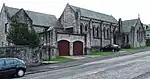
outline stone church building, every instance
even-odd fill
[[[62,48],[60,47],[58,47],[60,52],[59,54],[62,55],[61,52],[63,50],[67,51],[69,53],[66,55],[80,55],[89,53],[92,50],[98,50],[102,47],[108,44],[114,43],[113,36],[115,35],[113,35],[115,31],[118,26],[118,22],[117,21],[113,16],[104,14],[97,12],[93,11],[78,7],[67,4],[62,14],[59,19],[59,21],[63,27],[63,29],[65,32],[65,33],[60,35],[59,33],[61,33],[62,32],[58,32],[58,39],[56,40],[60,42],[57,43],[59,44],[63,43],[64,44]],[[62,37],[60,38],[59,36],[60,36]],[[63,48],[66,47],[66,49]],[[65,45],[64,43],[65,42]]]
[[[121,21],[121,18],[118,23],[119,25],[119,31],[118,33],[120,34],[116,34],[116,37],[118,37],[117,40],[120,40],[115,43],[118,44],[122,46],[123,47],[129,46],[135,48],[143,46],[147,45],[146,44],[146,31],[144,27],[144,25],[141,21],[139,16],[137,19],[133,19],[129,20]]]
[[[28,24],[28,27],[33,27],[38,34],[40,35],[41,39],[41,44],[43,47],[44,51],[42,52],[45,55],[53,57],[60,56],[82,55],[88,54],[93,50],[100,50],[100,48],[106,45],[111,44],[118,44],[120,45],[128,43],[133,47],[138,47],[139,45],[144,46],[144,44],[145,46],[143,33],[144,33],[143,27],[142,27],[140,19],[133,20],[134,22],[129,25],[128,21],[120,21],[118,22],[113,16],[93,11],[78,7],[67,4],[59,19],[57,21],[57,18],[53,15],[36,12],[20,9],[9,7],[4,4],[1,10],[0,17],[0,45],[1,47],[6,46],[10,46],[11,44],[7,42],[6,37],[9,28],[11,23],[15,22],[19,23]],[[124,37],[117,36],[124,33]],[[129,26],[128,30],[124,30],[124,29]],[[134,36],[135,34],[135,37],[131,37]],[[125,24],[127,23],[128,25]],[[134,39],[129,39],[132,38]]]

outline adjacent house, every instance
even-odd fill
[[[57,32],[57,37],[59,53],[60,56],[65,55],[80,55],[87,54],[92,50],[98,50],[102,47],[108,44],[113,44],[114,42],[114,33],[116,29],[117,27],[118,29],[118,23],[116,19],[113,16],[97,12],[82,8],[74,6],[67,4],[62,14],[59,19],[60,22],[63,27],[64,32]],[[65,54],[63,54],[65,53],[60,51],[66,51],[69,53]]]
[[[121,44],[123,48],[124,47],[131,45],[130,46],[135,48],[138,47],[145,46],[146,45],[145,42],[145,32],[146,32],[141,21],[139,17],[138,18],[138,19],[127,20],[123,21],[119,24],[120,26],[119,25],[122,35],[122,39],[121,42],[122,40]]]
[[[4,5],[6,4],[3,4],[0,15],[0,46],[2,47],[6,46],[10,46],[11,44],[6,40],[6,36],[8,32],[9,27],[11,27],[11,25],[10,24],[14,22],[25,24],[27,24],[29,28],[32,27],[34,28],[36,32],[40,35],[42,41],[41,42],[41,46],[42,44],[44,51],[43,49],[43,53],[49,54],[51,50],[52,51],[54,51],[57,49],[53,50],[52,50],[48,48],[45,48],[43,47],[49,45],[48,38],[44,38],[50,35],[48,33],[47,35],[47,30],[52,27],[57,27],[58,23],[58,22],[57,18],[53,15],[47,14],[31,11],[26,10],[22,9],[14,8],[6,6]],[[55,52],[54,53],[55,55]]]

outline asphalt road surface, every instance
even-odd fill
[[[148,52],[143,52],[131,55],[124,56],[112,58],[111,59],[107,59],[99,61],[95,61],[87,63],[85,63],[79,66],[72,67],[56,70],[45,72],[38,73],[34,74],[25,75],[24,77],[20,78],[15,78],[18,79],[150,79],[150,51],[146,51]]]

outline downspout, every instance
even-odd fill
[[[135,33],[134,35],[135,31],[135,28],[133,28],[133,48],[134,46],[134,37]]]
[[[100,35],[101,33],[100,38],[100,47],[101,45],[100,49],[102,46],[102,34],[103,36],[102,32],[103,34],[102,27],[102,23],[101,21],[100,28]]]

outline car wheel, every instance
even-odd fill
[[[26,72],[22,69],[18,69],[16,75],[18,77],[23,77],[25,73]]]

